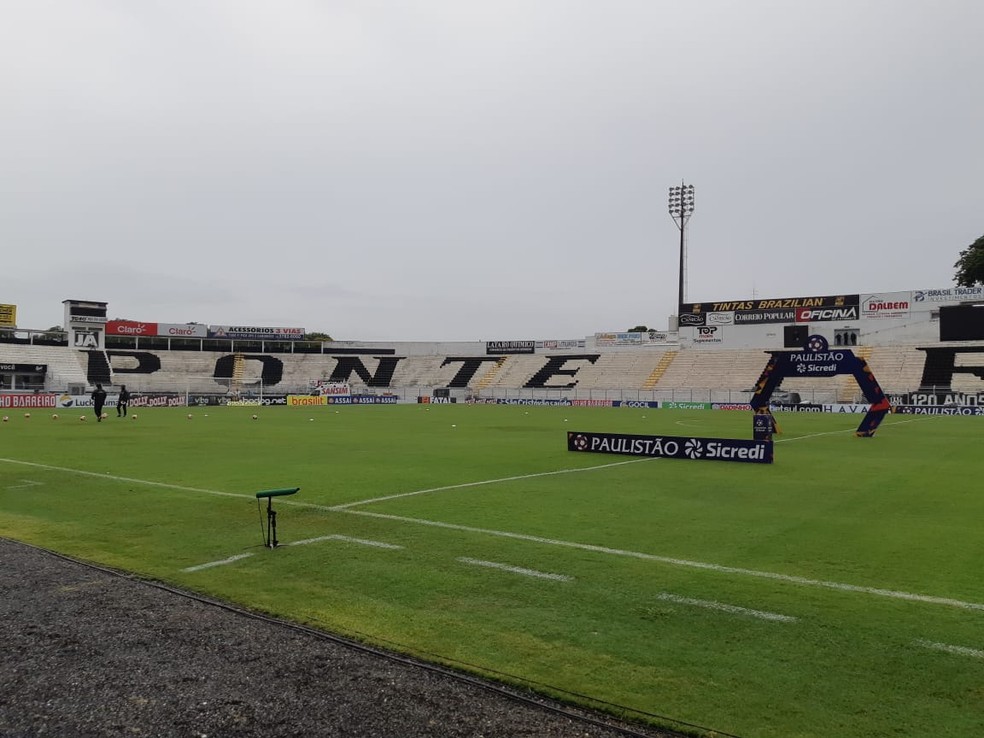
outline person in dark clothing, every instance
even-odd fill
[[[116,408],[117,410],[118,417],[126,417],[130,398],[130,394],[125,385],[121,385]]]
[[[102,413],[107,394],[100,383],[97,383],[91,395],[93,402],[94,409],[98,422],[101,422],[102,418]]]

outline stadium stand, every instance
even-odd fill
[[[2,344],[2,356],[4,362],[23,364],[47,364],[46,387],[60,391],[65,391],[72,386],[85,386],[87,382],[86,368],[87,364],[84,352],[78,352],[64,347],[32,345]]]
[[[493,357],[477,353],[455,357],[446,353],[406,355],[367,352],[338,355],[282,352],[260,354],[178,350],[133,350],[83,351],[60,346],[0,344],[3,362],[46,365],[45,389],[57,392],[88,392],[95,380],[114,387],[126,383],[131,391],[216,394],[307,394],[316,380],[347,382],[355,393],[377,394],[383,390],[398,390],[401,398],[412,402],[418,394],[428,395],[438,388],[456,388],[459,397],[548,396],[552,397],[746,402],[770,355],[762,349],[696,349],[679,351],[672,347],[521,354]],[[981,371],[945,371],[937,380],[926,374],[927,349],[954,349],[953,345],[936,342],[854,347],[855,353],[867,359],[884,391],[891,395],[938,387],[953,392],[980,393]],[[862,402],[862,395],[852,376],[787,379],[780,388],[803,402]],[[984,364],[979,345],[964,343],[956,351],[954,365],[972,367]]]
[[[577,373],[578,387],[603,390],[620,389],[640,390],[659,365],[665,351],[647,349],[639,351],[601,354],[593,364],[587,365]]]
[[[727,390],[737,392],[750,390],[758,379],[767,363],[769,356],[767,352],[757,349],[705,350],[681,351],[665,369],[654,388],[658,390],[669,389],[702,390]]]

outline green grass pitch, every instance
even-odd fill
[[[2,411],[11,418],[0,426],[0,534],[433,660],[593,706],[679,728],[681,722],[745,737],[977,736],[984,725],[984,497],[979,479],[981,422],[979,418],[888,416],[873,439],[853,436],[860,415],[780,415],[774,465],[641,459],[566,451],[567,430],[751,438],[751,413],[591,408],[420,405],[376,407],[131,409],[138,419],[79,420],[80,411]],[[258,509],[255,491],[299,485],[299,494],[275,499],[280,548],[264,548],[265,503]]]

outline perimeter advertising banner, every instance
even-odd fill
[[[920,406],[902,405],[893,407],[893,412],[899,414],[922,415],[944,415],[951,416],[955,415],[968,416],[979,416],[984,415],[984,407],[974,406]]]
[[[57,396],[53,394],[48,393],[44,394],[0,394],[0,408],[24,408],[28,409],[33,408],[52,408],[56,407]]]
[[[328,402],[328,397],[322,396],[298,395],[287,395],[287,405],[291,407],[327,406]]]
[[[657,458],[668,458],[701,461],[727,461],[749,463],[773,463],[773,441],[714,438],[659,436],[571,431],[567,433],[568,450],[574,452],[604,453]]]

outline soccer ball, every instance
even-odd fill
[[[101,417],[102,419],[106,419],[108,418],[108,414],[106,413],[102,413]]]
[[[79,417],[80,421],[86,421],[86,417],[87,416],[83,415]]]
[[[5,415],[5,416],[2,417],[2,422],[7,422],[9,421],[9,417]]]
[[[52,414],[51,418],[54,420],[57,420],[59,416],[57,415],[59,414]]]
[[[24,414],[25,419],[29,419],[31,416],[31,414],[29,412]]]
[[[133,420],[136,420],[138,416],[136,414],[132,416],[131,416]]]
[[[187,417],[189,420],[192,419],[193,415],[192,414],[188,414]]]
[[[255,420],[259,417],[255,414],[254,414],[251,416],[253,420]]]

